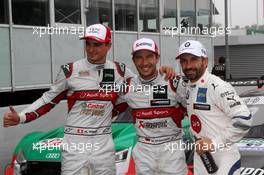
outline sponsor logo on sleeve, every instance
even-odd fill
[[[228,102],[229,101],[230,101],[234,102],[230,104],[229,107],[232,108],[236,106],[241,105],[241,102],[237,100],[236,100],[234,95],[227,97]]]
[[[235,93],[232,91],[226,91],[222,93],[221,92],[220,97],[222,97],[223,98],[230,95],[234,95]]]
[[[216,87],[220,86],[218,85],[217,85],[213,83],[211,84],[213,87],[215,91]]]

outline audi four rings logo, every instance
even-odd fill
[[[190,42],[186,42],[184,46],[187,47],[191,46],[190,45]]]
[[[47,159],[58,159],[60,156],[60,154],[58,153],[48,153],[46,156]]]

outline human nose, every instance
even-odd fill
[[[143,66],[144,65],[148,65],[149,63],[149,59],[145,57],[142,59]]]
[[[192,68],[192,65],[190,61],[188,59],[184,64],[185,69],[189,69]]]
[[[94,50],[94,46],[92,45],[86,45],[87,50],[88,52],[92,52]]]

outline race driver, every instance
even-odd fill
[[[196,145],[196,152],[194,156],[194,175],[204,175],[208,174],[199,155],[200,155],[207,151],[211,152],[212,155],[215,162],[218,167],[218,171],[214,175],[236,175],[240,174],[240,155],[237,147],[234,143],[240,140],[250,129],[252,120],[249,110],[242,100],[241,100],[232,86],[218,77],[209,73],[207,69],[208,63],[208,58],[206,54],[206,50],[200,42],[193,40],[188,40],[181,44],[178,54],[176,58],[180,60],[181,67],[185,75],[189,80],[186,90],[187,108],[188,115],[190,119],[191,127],[194,134],[197,138]]]
[[[116,175],[115,164],[115,152],[111,132],[111,122],[113,105],[118,97],[116,92],[112,91],[107,93],[99,90],[108,85],[123,83],[124,79],[130,77],[134,76],[130,70],[126,68],[124,64],[106,60],[107,53],[111,47],[111,34],[109,28],[101,24],[95,24],[86,28],[85,36],[81,38],[85,41],[87,58],[82,59],[62,66],[55,82],[51,87],[49,91],[45,92],[43,96],[19,114],[10,106],[10,112],[5,113],[3,122],[5,127],[16,125],[20,123],[27,123],[38,118],[46,113],[63,99],[67,97],[68,107],[68,113],[65,126],[62,152],[61,175],[87,175],[88,173],[96,175]],[[81,150],[78,148],[86,148]]]
[[[131,111],[135,124],[137,138],[137,142],[133,150],[133,156],[136,168],[136,173],[139,175],[187,175],[187,167],[185,161],[185,154],[183,149],[172,150],[167,147],[171,145],[179,146],[181,142],[182,136],[181,122],[182,116],[182,108],[179,103],[185,103],[185,83],[179,78],[174,80],[166,81],[164,79],[158,72],[157,67],[160,57],[159,50],[156,44],[152,39],[146,38],[142,38],[134,41],[132,52],[132,59],[138,71],[139,75],[138,77],[128,78],[126,82],[124,95],[122,97],[127,103],[131,109]]]

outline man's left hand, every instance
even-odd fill
[[[210,152],[214,151],[214,147],[213,143],[211,139],[204,137],[202,137],[198,139],[195,143],[196,143],[195,146],[196,151],[198,155],[201,155],[206,152]]]
[[[176,73],[174,69],[174,68],[167,66],[162,66],[159,70],[160,73],[163,74],[165,73],[166,75],[165,74],[165,79],[166,81],[170,79],[174,79],[176,77]]]

